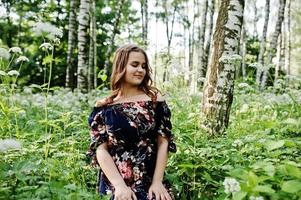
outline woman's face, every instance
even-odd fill
[[[144,54],[140,52],[130,52],[128,61],[126,67],[125,79],[125,83],[130,85],[133,86],[139,86],[142,82],[146,74],[146,62]]]

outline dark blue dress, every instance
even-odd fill
[[[169,141],[168,150],[171,152],[176,152],[176,146],[173,140],[173,136],[171,130],[172,126],[170,121],[171,113],[169,108],[165,101],[158,101],[154,107],[152,101],[138,101],[134,102],[130,102],[108,105],[101,107],[95,107],[90,115],[88,120],[90,129],[91,143],[87,152],[87,156],[92,159],[92,165],[97,167],[96,150],[101,143],[107,142],[109,154],[112,156],[117,168],[127,185],[132,188],[139,200],[147,200],[148,190],[151,184],[156,163],[157,147],[157,138],[159,134],[164,137]],[[98,183],[100,194],[105,194],[112,193],[112,199],[114,199],[114,188],[100,168]],[[173,196],[170,185],[164,180],[164,184],[171,196]]]

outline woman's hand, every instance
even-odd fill
[[[137,200],[137,198],[135,194],[131,189],[131,188],[127,186],[124,184],[120,184],[117,186],[115,186],[115,194],[114,192],[115,197],[114,200]]]
[[[154,198],[154,194],[155,195],[155,199],[158,200],[172,200],[172,198],[171,197],[162,183],[163,182],[157,181],[152,183],[149,189],[148,198],[151,200]]]

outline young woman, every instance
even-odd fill
[[[92,141],[87,152],[87,156],[92,158],[92,164],[95,166],[99,165],[101,169],[99,175],[99,191],[101,195],[105,194],[112,193],[111,199],[118,200],[146,200],[150,199],[161,200],[170,200],[175,199],[167,182],[162,180],[168,157],[168,151],[175,152],[176,148],[171,131],[172,126],[170,120],[171,114],[166,102],[156,88],[151,86],[152,82],[150,75],[151,71],[149,64],[148,58],[144,50],[135,45],[130,44],[121,47],[116,51],[113,63],[113,70],[111,78],[111,90],[112,94],[107,98],[97,101],[93,110],[89,118],[90,133]]]

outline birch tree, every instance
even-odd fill
[[[266,43],[267,31],[269,18],[270,8],[270,0],[266,0],[265,5],[265,13],[264,24],[262,34],[262,38],[260,44],[260,50],[258,58],[258,66],[256,72],[256,81],[259,86],[263,75],[263,67],[265,63],[264,62],[264,56],[266,47]]]
[[[74,80],[74,74],[76,71],[76,67],[74,59],[74,51],[76,47],[76,22],[77,0],[70,0],[69,22],[68,29],[68,42],[67,59],[66,76],[65,85],[66,87],[73,88]]]
[[[148,44],[148,20],[149,22],[148,13],[148,0],[140,0],[141,7],[140,11],[141,9],[141,17],[142,33],[142,40],[144,45],[147,46]]]
[[[207,70],[208,66],[208,61],[211,45],[211,41],[213,29],[213,25],[214,23],[213,19],[215,11],[215,0],[207,0],[211,2],[207,5],[209,6],[208,8],[209,14],[208,12],[209,19],[207,20],[208,24],[208,26],[207,30],[208,30],[206,43],[205,44],[204,57],[204,61],[203,65],[205,66],[204,70],[205,68],[204,74],[206,75]]]
[[[281,32],[281,25],[284,19],[284,15],[285,9],[286,0],[280,0],[279,4],[279,8],[278,17],[276,23],[275,30],[273,34],[269,49],[268,58],[267,64],[271,65],[273,56],[274,56],[276,51],[278,38]],[[265,68],[265,70],[263,70],[263,73],[262,78],[260,83],[260,87],[263,88],[266,86],[267,76],[268,72],[268,68]]]
[[[285,57],[285,70],[287,75],[288,75],[292,74],[289,72],[291,71],[290,69],[291,51],[291,0],[287,0],[287,16],[286,26],[287,39]]]
[[[96,88],[97,73],[96,70],[97,63],[96,62],[97,58],[96,57],[96,29],[95,4],[95,0],[92,0],[91,4],[90,5],[90,19],[91,17],[90,24],[90,39],[89,44],[90,42],[89,49],[89,62],[88,81],[88,91],[91,91],[91,89]]]
[[[77,81],[77,88],[83,92],[87,92],[88,88],[88,82],[89,56],[89,32],[88,34],[89,26],[89,15],[90,1],[88,0],[80,0],[80,5],[78,21],[79,21],[78,30],[78,60]]]
[[[201,15],[198,26],[198,62],[197,85],[199,86],[203,84],[204,83],[200,81],[200,78],[204,78],[205,76],[207,66],[205,66],[204,55],[204,45],[205,37],[206,23],[206,19],[208,7],[208,1],[206,0],[204,2],[203,0],[202,10],[200,4],[198,7],[198,15]]]
[[[166,28],[167,47],[167,57],[166,62],[164,68],[163,77],[163,81],[164,83],[167,79],[167,66],[170,62],[171,58],[170,49],[171,51],[171,43],[172,41],[174,28],[175,20],[176,13],[178,9],[178,2],[175,0],[171,2],[170,2],[167,0],[163,0],[162,4],[164,11],[163,15],[161,15]]]
[[[220,6],[213,39],[213,48],[207,73],[203,96],[201,116],[202,122],[201,127],[207,131],[209,135],[217,135],[223,133],[228,125],[230,110],[233,98],[234,82],[236,63],[239,59],[238,52],[239,39],[240,35],[243,18],[244,4],[244,0],[223,0]]]

